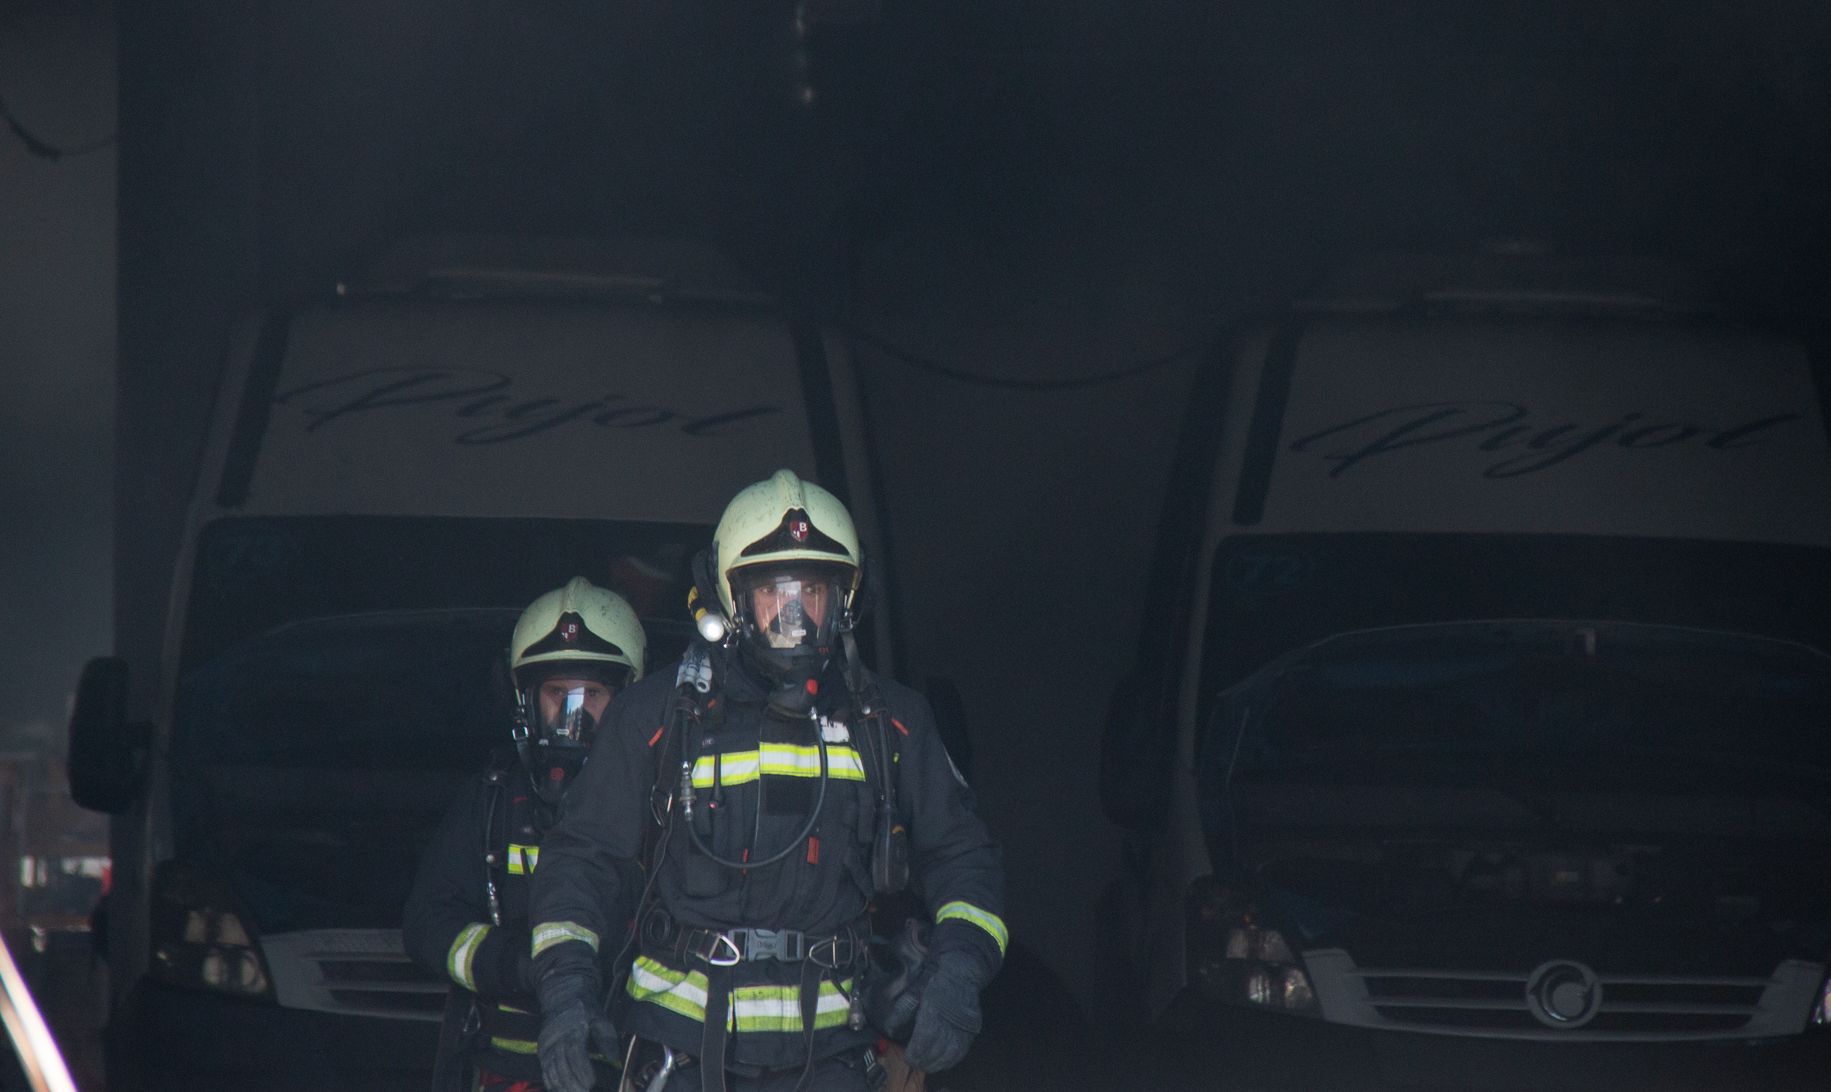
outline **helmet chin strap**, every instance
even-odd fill
[[[530,778],[534,778],[535,765],[528,718],[525,709],[525,703],[518,702],[512,730],[512,736],[518,761]]]

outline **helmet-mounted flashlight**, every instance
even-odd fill
[[[702,638],[712,644],[722,643],[729,634],[729,625],[722,613],[704,606],[699,587],[695,586],[688,591],[688,606],[698,631]]]
[[[696,623],[699,633],[707,642],[716,644],[723,642],[729,631],[728,627],[723,617],[715,613],[702,610],[696,617]]]

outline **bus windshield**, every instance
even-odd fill
[[[1217,695],[1280,656],[1338,633],[1381,627],[1496,618],[1572,618],[1622,621],[1759,634],[1831,648],[1831,586],[1821,578],[1831,550],[1808,546],[1601,536],[1365,533],[1359,534],[1241,535],[1222,540],[1215,554],[1200,664],[1205,723]]]
[[[683,649],[688,630],[685,608],[692,555],[712,538],[710,526],[687,524],[542,519],[322,516],[278,518],[231,518],[210,523],[200,539],[186,614],[182,672],[189,675],[226,649],[290,621],[373,611],[495,607],[522,609],[536,597],[580,575],[627,598],[643,620],[653,656],[666,656]]]
[[[200,545],[186,628],[184,664],[169,741],[174,852],[227,878],[260,929],[395,927],[422,847],[466,780],[479,776],[491,748],[508,746],[513,713],[505,656],[515,618],[532,599],[579,574],[626,596],[645,622],[651,665],[675,660],[689,637],[684,604],[690,556],[711,534],[700,526],[569,521],[336,517],[221,521],[208,528]]]
[[[1804,645],[1717,631],[1601,622],[1518,620],[1397,627],[1343,634],[1286,657],[1242,685],[1239,706],[1250,710],[1239,745],[1229,748],[1235,775],[1326,768],[1359,770],[1392,756],[1459,756],[1480,769],[1535,757],[1584,756],[1619,778],[1669,765],[1786,770],[1821,778],[1831,772],[1831,744],[1822,728],[1831,716],[1831,657]],[[1609,756],[1631,756],[1635,762],[1608,762]]]

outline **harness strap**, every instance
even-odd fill
[[[700,1053],[701,1067],[701,1092],[725,1092],[726,1082],[725,1058],[730,1035],[731,965],[709,964],[706,972],[707,992]],[[803,1092],[811,1075],[821,983],[829,976],[829,970],[810,960],[803,960],[799,991],[799,1002],[805,1046],[805,1060],[802,1072],[795,1086],[795,1092]]]
[[[629,973],[630,962],[625,958],[631,945],[637,942],[650,907],[658,908],[658,902],[652,902],[653,890],[672,829],[674,802],[668,774],[681,747],[687,718],[697,722],[704,716],[700,705],[704,693],[694,686],[695,696],[689,699],[687,685],[677,684],[667,706],[666,717],[651,745],[658,745],[655,774],[649,789],[650,820],[644,828],[640,864],[649,878],[635,905],[635,927],[627,932],[623,947],[613,961],[611,988],[606,995],[606,1004],[623,993]],[[709,664],[704,670],[704,681],[710,686]],[[687,661],[683,659],[682,678],[686,675]]]
[[[642,917],[640,931],[643,947],[652,953],[671,956],[677,963],[692,959],[710,966],[720,967],[765,960],[808,964],[823,970],[837,972],[859,969],[869,958],[869,919],[862,919],[831,934],[811,934],[799,930],[740,927],[723,930],[684,926],[655,904]]]
[[[843,633],[847,653],[846,678],[859,718],[857,737],[868,753],[863,755],[867,781],[876,795],[875,828],[871,842],[870,863],[873,895],[885,895],[903,891],[909,884],[908,841],[898,808],[895,764],[897,745],[886,723],[890,718],[875,675],[863,666],[852,631]]]
[[[507,838],[496,838],[496,822],[507,790],[505,785],[506,771],[493,762],[485,776],[487,799],[483,829],[483,858],[485,866],[485,884],[488,909],[492,925],[500,927],[503,922],[498,880],[506,868],[505,854],[499,851],[499,846],[506,845]]]
[[[805,961],[803,965],[799,999],[804,1030],[805,1060],[802,1073],[794,1088],[794,1092],[803,1092],[811,1075],[814,1058],[815,1023],[817,1015],[820,984],[824,976],[822,969],[811,961]]]
[[[706,972],[708,984],[700,1056],[702,1061],[701,1084],[702,1092],[725,1092],[726,1082],[725,1059],[729,1033],[727,1025],[732,984],[728,967],[713,965]]]

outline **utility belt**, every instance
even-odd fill
[[[676,966],[692,960],[714,967],[731,967],[740,963],[772,960],[788,963],[808,963],[825,971],[842,972],[861,968],[869,959],[869,926],[863,919],[832,934],[812,934],[798,930],[743,927],[720,930],[682,925],[657,905],[643,915],[640,932],[643,948],[651,954],[669,956]]]
[[[733,998],[734,977],[740,964],[775,961],[799,968],[798,1007],[809,1060],[813,1054],[822,981],[862,972],[870,962],[868,923],[863,918],[833,934],[811,934],[800,930],[747,927],[716,929],[683,925],[656,904],[641,915],[639,933],[645,953],[680,967],[702,965],[707,980],[698,1059],[720,1059],[720,1064],[700,1065],[700,1092],[724,1092],[727,1088],[727,1043],[732,1031],[728,1024]],[[863,995],[855,980],[844,1025],[856,1032],[864,1026]]]

